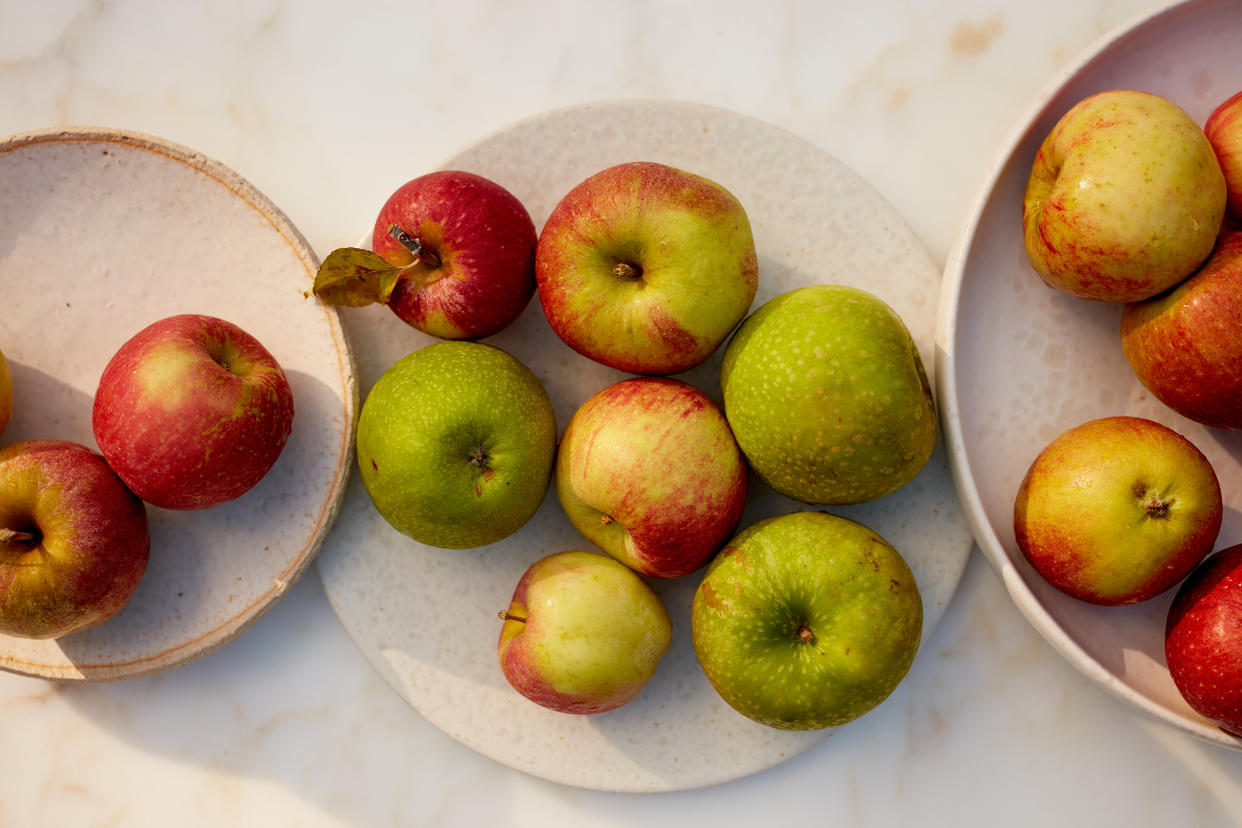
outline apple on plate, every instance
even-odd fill
[[[1165,645],[1166,660],[1175,686],[1193,709],[1234,735],[1242,737],[1242,545],[1233,545],[1211,556],[1192,572],[1180,588],[1170,607],[1166,622]]]
[[[1180,582],[1210,551],[1221,528],[1223,505],[1218,478],[1206,457],[1187,439],[1166,426],[1144,418],[1117,416],[1092,420],[1061,433],[1039,453],[1021,481],[1014,505],[1014,529],[1017,545],[1036,571],[1054,587],[1077,599],[1100,605],[1134,604],[1152,598]]]
[[[515,532],[535,514],[548,490],[555,453],[557,430],[552,404],[542,384],[524,364],[501,349],[478,342],[442,342],[416,350],[394,363],[372,387],[360,411],[356,442],[357,460],[364,484],[377,511],[395,529],[421,543],[442,548],[472,548],[496,542]]]
[[[1083,299],[1124,302],[1143,300],[1174,286],[1194,272],[1210,254],[1224,213],[1226,198],[1225,180],[1213,149],[1202,129],[1180,107],[1163,97],[1136,90],[1110,90],[1085,98],[1065,113],[1045,138],[1033,162],[1024,197],[1022,215],[1025,248],[1032,266],[1049,287]]]
[[[909,670],[919,646],[923,619],[922,600],[914,576],[902,556],[880,536],[862,524],[828,513],[803,511],[762,520],[741,531],[711,563],[692,600],[692,645],[710,683],[730,706],[757,722],[780,729],[813,730],[846,724],[873,709],[892,693]]]
[[[30,440],[11,444],[0,450],[0,634],[37,639],[56,638],[93,627],[116,615],[128,602],[146,570],[150,545],[145,505],[127,489],[99,454],[79,444],[57,440]]]
[[[499,613],[503,621],[498,644],[499,664],[507,680],[519,693],[537,704],[565,713],[590,714],[610,711],[631,701],[651,678],[671,642],[671,620],[661,600],[639,576],[615,560],[595,553],[572,551],[545,556],[530,567],[517,583],[508,611]]]
[[[163,508],[183,510],[205,509],[236,499],[254,487],[276,463],[291,433],[295,405],[290,385],[277,359],[253,336],[227,320],[201,314],[179,314],[156,321],[127,340],[110,359],[101,376],[92,407],[92,428],[100,451],[124,483],[144,501]]]
[[[1198,272],[1172,290],[1142,302],[1126,304],[1121,317],[1121,341],[1126,358],[1140,381],[1158,400],[1185,417],[1216,428],[1242,429],[1242,231],[1224,232],[1210,258]]]
[[[13,400],[13,392],[11,371],[3,352],[0,352],[0,433],[4,430],[11,417]]]
[[[701,568],[736,528],[747,499],[747,467],[723,414],[706,394],[689,383],[669,378],[643,377],[620,381],[592,395],[573,415],[562,437],[555,467],[556,494],[573,525],[602,550],[641,574],[662,578],[680,577]]]
[[[629,373],[665,375],[685,371],[705,361],[749,310],[757,289],[757,259],[749,220],[741,203],[724,186],[700,176],[659,163],[629,162],[606,168],[578,184],[556,205],[542,229],[536,252],[536,275],[543,311],[556,334],[574,350],[598,362]]]
[[[448,340],[478,339],[500,332],[522,313],[535,291],[534,259],[537,236],[530,215],[518,199],[498,183],[471,172],[452,170],[429,173],[409,181],[393,193],[379,211],[372,234],[372,252],[353,247],[336,250],[323,261],[312,292],[327,304],[353,306],[384,303],[404,322],[429,335]]]
[[[930,458],[938,434],[935,406],[920,354],[900,316],[880,298],[854,287],[819,285],[795,289],[768,301],[743,322],[726,347],[720,375],[725,414],[742,451],[757,475],[777,492],[803,502],[823,504],[856,504],[892,493],[914,478]]]
[[[1204,125],[1204,132],[1211,143],[1223,172],[1227,188],[1227,208],[1235,220],[1242,223],[1242,91],[1239,91],[1221,104],[1210,114]]]

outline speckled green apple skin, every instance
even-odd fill
[[[0,352],[0,433],[4,430],[11,417],[13,400],[13,393],[11,372],[7,361],[2,352]]]
[[[639,576],[612,558],[594,553],[573,551],[553,554],[537,561],[524,574],[517,585],[499,636],[498,654],[503,674],[516,690],[538,704],[564,713],[593,714],[615,709],[633,700],[654,674],[671,641],[671,620],[661,600]]]
[[[536,512],[548,489],[556,444],[556,422],[550,399],[539,380],[520,361],[494,346],[471,342],[447,342],[424,347],[400,359],[384,373],[371,390],[360,412],[356,446],[361,478],[378,512],[397,530],[422,543],[443,548],[471,548],[494,543],[519,530]]]
[[[1083,299],[1124,302],[1146,299],[1184,280],[1209,256],[1227,204],[1225,180],[1213,149],[1200,127],[1177,105],[1159,96],[1135,90],[1109,90],[1084,99],[1069,110],[1045,138],[1033,162],[1024,197],[1022,219],[1025,247],[1032,266],[1049,287]]]
[[[691,613],[693,646],[708,679],[728,704],[752,720],[780,729],[813,730],[846,724],[873,709],[892,693],[910,669],[921,639],[923,608],[915,578],[902,556],[878,534],[861,524],[828,513],[802,511],[763,520],[741,531],[712,562],[694,596]]]
[[[932,394],[919,352],[900,316],[882,300],[866,291],[844,286],[822,285],[795,289],[765,303],[743,323],[725,349],[721,377],[725,414],[741,449],[757,475],[779,493],[807,503],[852,505],[895,492],[916,476],[929,459],[937,438],[937,421]]]

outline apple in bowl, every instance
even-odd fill
[[[1227,203],[1229,212],[1235,220],[1242,223],[1242,90],[1223,102],[1209,115],[1204,125],[1204,131],[1216,154],[1224,175],[1227,187]]]

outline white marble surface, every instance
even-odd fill
[[[666,97],[722,106],[767,120],[819,144],[869,180],[903,215],[942,263],[998,149],[1051,76],[1099,36],[1151,8],[1149,0],[1104,0],[769,3],[369,3],[363,7],[325,2],[93,2],[2,0],[0,4],[0,133],[64,124],[96,124],[149,132],[191,146],[233,167],[281,206],[320,254],[358,239],[391,189],[489,131],[544,109],[604,98]],[[1230,825],[1242,820],[1242,757],[1141,718],[1066,665],[1011,606],[998,580],[977,553],[924,658],[887,703],[808,753],[749,779],[703,790],[648,796],[605,794],[564,787],[517,773],[467,750],[423,721],[370,668],[338,623],[312,570],[257,624],[221,651],[160,676],[102,685],[63,685],[0,674],[0,825],[396,825],[682,826],[686,824],[1015,825]]]

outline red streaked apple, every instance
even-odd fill
[[[1165,643],[1166,661],[1175,686],[1193,709],[1234,735],[1242,736],[1242,545],[1233,545],[1211,556],[1195,569],[1181,586],[1170,607],[1166,622]]]
[[[1015,499],[1014,528],[1017,545],[1036,571],[1054,587],[1080,600],[1102,605],[1132,604],[1152,598],[1180,582],[1210,551],[1221,528],[1223,505],[1218,478],[1206,457],[1187,439],[1166,426],[1144,418],[1117,416],[1088,421],[1061,434],[1041,451],[1024,476]]]
[[[1211,257],[1199,271],[1172,290],[1140,303],[1126,304],[1121,319],[1121,341],[1126,358],[1140,381],[1156,398],[1184,417],[1218,428],[1242,429],[1242,230],[1223,233]]]
[[[706,394],[691,384],[670,378],[641,377],[620,381],[591,396],[573,415],[562,436],[555,469],[556,492],[571,522],[593,543],[638,573],[661,578],[681,577],[702,567],[733,531],[743,512],[747,489],[747,466],[721,411]]]
[[[749,220],[741,203],[724,186],[697,175],[656,162],[629,162],[603,169],[574,187],[555,207],[541,231],[536,252],[536,275],[542,308],[555,333],[575,351],[621,371],[640,374],[673,374],[693,368],[711,355],[748,311],[757,290],[757,260]]]
[[[80,444],[57,440],[33,440],[14,443],[0,450],[0,634],[29,638],[56,638],[93,627],[116,615],[128,602],[146,570],[150,545],[145,505],[126,488],[100,455]]]
[[[1242,222],[1242,91],[1239,91],[1221,104],[1210,114],[1204,125],[1204,131],[1213,147],[1224,175],[1227,187],[1228,210],[1236,221]]]
[[[654,674],[671,641],[671,621],[660,599],[640,577],[613,559],[595,553],[574,551],[552,554],[534,563],[518,581],[508,611],[500,613],[503,622],[498,643],[499,664],[507,680],[519,693],[537,704],[565,713],[592,714],[613,710],[631,701]]]
[[[93,433],[103,455],[125,484],[144,501],[163,508],[186,510],[207,508],[235,499],[256,485],[277,461],[291,432],[294,409],[292,390],[278,361],[256,338],[229,321],[201,314],[182,314],[161,319],[138,332],[117,350],[102,373],[92,410]]]
[[[1035,158],[1025,192],[1022,215],[1025,246],[1031,264],[1048,286],[1083,299],[1124,302],[1147,299],[1177,284],[1194,272],[1210,255],[1226,206],[1225,180],[1213,149],[1202,129],[1180,107],[1160,96],[1136,90],[1110,90],[1085,98],[1063,115],[1042,143]]]
[[[2,432],[11,418],[13,399],[12,377],[10,368],[4,354],[0,351],[0,432]]]

